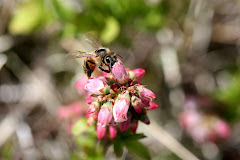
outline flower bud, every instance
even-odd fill
[[[88,93],[86,92],[88,91],[84,90],[84,86],[86,85],[88,79],[86,75],[83,76],[75,82],[75,89],[81,94],[83,94],[81,95]]]
[[[98,112],[93,112],[95,113],[89,114],[87,112],[86,116],[87,120],[87,125],[90,126],[94,125],[96,121],[98,116]]]
[[[218,122],[216,122],[215,129],[215,131],[218,136],[222,138],[228,138],[230,136],[231,132],[231,130],[229,126],[226,122],[222,120],[218,120]]]
[[[139,95],[142,100],[143,103],[147,105],[149,105],[149,104],[152,99],[156,99],[156,97],[154,93],[150,90],[140,85],[141,86],[137,86],[136,90],[137,90]]]
[[[131,118],[128,118],[127,121],[126,121],[119,123],[119,126],[120,132],[126,132],[130,126],[131,120]]]
[[[117,135],[117,127],[115,126],[109,126],[109,133],[111,138],[114,139]]]
[[[97,125],[97,137],[98,139],[102,139],[105,135],[106,131],[106,127],[103,127],[99,125]]]
[[[138,125],[138,120],[133,120],[130,125],[131,130],[133,133],[137,133],[136,132]]]
[[[113,114],[115,122],[123,122],[127,120],[127,113],[129,108],[130,102],[130,97],[128,92],[124,92],[126,93],[119,95],[119,96],[116,101],[113,108]]]
[[[94,94],[105,94],[109,92],[110,91],[110,87],[106,84],[107,83],[99,79],[95,78],[94,79],[90,79],[88,80],[86,85],[85,86],[85,90],[86,90]]]
[[[100,103],[96,101],[95,101],[93,102],[92,102],[89,108],[87,113],[90,114],[98,110],[100,106]]]
[[[131,99],[131,103],[137,113],[141,113],[142,112],[142,108],[146,105],[143,104],[141,99],[136,96],[132,96]]]
[[[107,102],[103,104],[98,115],[98,125],[102,126],[103,127],[104,127],[109,124],[112,118],[112,106],[111,102]]]
[[[153,110],[158,108],[159,107],[156,103],[152,102],[150,102],[150,106],[146,108],[149,110]]]
[[[95,98],[92,94],[88,96],[85,98],[85,101],[88,102],[86,103],[90,105],[96,98],[96,96]]]
[[[113,65],[112,72],[114,76],[113,79],[122,84],[127,82],[129,78],[127,73],[124,67],[121,62],[117,62]]]
[[[129,72],[129,76],[130,78],[136,80],[134,79],[138,80],[142,78],[145,73],[145,70],[141,68],[136,68],[138,69],[130,70]]]

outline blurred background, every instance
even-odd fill
[[[142,141],[149,149],[153,160],[164,159],[178,160],[183,159],[192,159],[191,155],[197,159],[218,160],[240,160],[240,54],[239,50],[240,38],[240,0],[234,0],[121,0],[0,0],[0,159],[4,160],[11,159],[17,160],[22,159],[60,160],[73,159],[141,159],[125,150],[122,157],[118,158],[114,157],[111,147],[106,151],[100,146],[93,128],[87,127],[84,115],[88,107],[84,101],[85,96],[83,91],[74,89],[75,82],[84,75],[82,69],[82,59],[74,60],[66,58],[66,54],[75,50],[92,51],[83,38],[86,33],[92,33],[98,36],[103,44],[123,57],[122,61],[129,69],[142,68],[147,70],[142,82],[157,95],[156,103],[160,106],[158,110],[149,112],[151,122],[149,126],[140,124],[137,132],[144,133],[147,137]],[[78,120],[81,130],[76,129],[72,135],[72,125]],[[189,155],[181,152],[183,149],[188,150]],[[171,137],[169,141],[163,133]],[[171,138],[176,140],[180,143],[176,143]],[[186,156],[181,158],[181,153]]]

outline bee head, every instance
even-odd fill
[[[103,58],[103,63],[104,61],[105,65],[112,66],[116,63],[117,59],[116,54],[113,52],[109,52],[111,53],[107,55]]]

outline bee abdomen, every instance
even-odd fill
[[[93,58],[91,57],[87,57],[84,62],[83,69],[85,73],[88,77],[89,78],[90,78],[92,73],[94,70],[96,66],[96,64]]]

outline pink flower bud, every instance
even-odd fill
[[[109,92],[110,91],[110,87],[103,81],[99,79],[95,78],[94,79],[90,79],[88,80],[86,86],[85,84],[85,89],[90,92],[94,94],[105,94]]]
[[[137,79],[138,80],[142,78],[145,73],[145,70],[141,68],[136,68],[138,69],[130,70],[129,73],[129,77],[132,79]]]
[[[75,87],[77,91],[81,94],[86,94],[87,92],[88,91],[84,90],[84,86],[86,85],[88,79],[86,75],[83,76],[75,82]]]
[[[218,120],[218,121],[215,126],[215,131],[218,136],[222,138],[228,138],[230,136],[231,132],[231,130],[229,126],[226,122],[222,120]]]
[[[89,114],[87,112],[86,117],[87,119],[88,117],[87,124],[87,125],[92,126],[90,125],[94,125],[98,117],[98,112],[93,112],[95,113]]]
[[[92,95],[89,95],[89,96],[85,98],[85,100],[87,103],[87,104],[91,105],[90,104],[97,98]]]
[[[149,110],[153,110],[158,108],[159,107],[156,103],[152,102],[150,102],[150,106],[146,108]]]
[[[152,99],[156,99],[156,97],[154,93],[150,90],[140,85],[141,86],[137,86],[137,90],[139,95],[142,100],[143,103],[147,105],[149,105],[149,104]]]
[[[96,78],[106,83],[108,83],[107,79],[105,77],[101,76],[100,76]]]
[[[97,125],[97,137],[98,139],[102,139],[105,135],[106,131],[106,127],[103,127],[99,125]]]
[[[89,108],[87,113],[90,114],[98,110],[100,106],[101,105],[97,102],[95,101],[93,102],[92,102]]]
[[[119,96],[116,101],[113,108],[113,114],[115,122],[123,122],[127,120],[127,113],[129,108],[130,102],[130,97],[128,92],[125,93],[120,95]]]
[[[135,133],[136,133],[136,132],[138,125],[138,120],[133,120],[131,123],[130,127],[132,132]]]
[[[111,138],[114,139],[117,135],[117,127],[115,126],[109,126],[109,133]]]
[[[114,76],[113,79],[119,82],[119,83],[123,83],[122,84],[127,82],[129,78],[127,73],[124,67],[121,62],[117,62],[113,65],[112,72]]]
[[[181,114],[179,120],[181,125],[186,129],[191,128],[198,125],[200,122],[202,118],[202,115],[195,111],[193,111],[189,110],[191,111],[186,111]]]
[[[146,105],[143,104],[141,99],[136,96],[132,96],[131,99],[131,103],[137,113],[141,113],[142,112],[142,108]]]
[[[98,115],[98,125],[102,126],[103,127],[104,127],[109,124],[112,118],[112,106],[111,102],[107,102],[103,104]]]
[[[126,121],[119,123],[119,126],[120,132],[126,132],[130,126],[131,120],[131,118],[128,118],[127,121]]]

